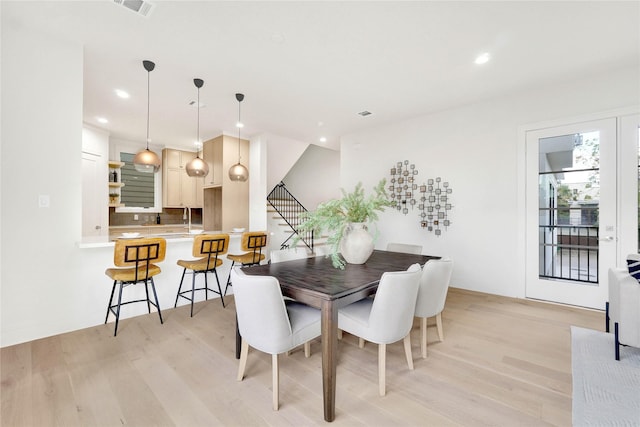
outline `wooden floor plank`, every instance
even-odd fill
[[[323,425],[321,358],[321,340],[313,340],[311,358],[305,358],[301,348],[280,357],[280,411],[271,410],[271,357],[251,348],[244,381],[236,381],[234,300],[227,296],[225,309],[218,299],[196,303],[193,317],[189,317],[189,305],[163,310],[164,324],[160,324],[157,313],[126,319],[120,324],[117,338],[113,336],[113,323],[1,349],[1,424],[9,426],[165,425],[188,426],[240,425],[245,426],[300,426]],[[433,319],[429,320],[428,359],[421,358],[419,322],[413,322],[412,343],[415,371],[408,370],[402,343],[387,346],[387,396],[377,395],[377,346],[370,343],[360,350],[356,338],[346,333],[338,348],[335,426],[437,425],[442,426],[497,425],[571,425],[571,366],[570,325],[602,330],[604,323],[603,312],[451,289],[443,315],[445,340],[439,343]]]

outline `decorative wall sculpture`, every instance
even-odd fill
[[[408,159],[403,162],[397,162],[396,166],[390,169],[391,176],[389,189],[390,196],[395,203],[396,209],[406,215],[409,211],[408,207],[414,208],[416,201],[414,196],[417,189],[416,178],[418,172],[414,164],[409,164]]]
[[[448,217],[448,213],[452,208],[450,197],[452,190],[449,186],[449,182],[442,182],[441,177],[427,180],[427,184],[420,185],[419,191],[421,195],[419,200],[418,209],[420,211],[421,227],[434,232],[435,235],[440,236],[442,231],[441,227],[447,227],[452,224]]]

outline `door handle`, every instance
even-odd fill
[[[598,239],[601,241],[613,241],[614,239],[614,237],[612,236],[607,236],[603,238]]]

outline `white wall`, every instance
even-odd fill
[[[283,180],[288,190],[309,210],[314,210],[319,203],[335,198],[341,197],[340,188],[340,152],[310,144],[296,163],[286,175]]]
[[[528,123],[564,118],[638,105],[639,81],[638,68],[626,68],[585,79],[536,88],[491,101],[416,118],[404,122],[365,131],[343,137],[341,143],[341,186],[350,190],[361,180],[368,192],[382,178],[390,179],[389,170],[398,161],[409,160],[418,170],[417,183],[439,176],[451,184],[453,209],[450,213],[452,224],[440,238],[420,228],[417,210],[405,216],[395,211],[384,211],[378,224],[380,235],[375,247],[384,248],[389,240],[423,245],[424,253],[453,257],[456,266],[452,280],[452,286],[507,296],[524,297],[524,273],[521,260],[519,226],[523,212],[519,206],[518,181],[524,176],[518,161],[519,128]]]
[[[83,294],[97,284],[78,281],[78,250],[75,246],[81,235],[81,185],[83,53],[82,46],[59,42],[48,36],[25,32],[3,20],[2,31],[2,153],[1,176],[2,220],[1,233],[2,259],[1,274],[1,346],[79,328],[77,319],[98,308],[82,304]],[[49,196],[50,208],[38,208],[39,195]]]

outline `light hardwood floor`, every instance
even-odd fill
[[[161,326],[156,313],[121,321],[117,338],[113,337],[112,323],[1,349],[1,426],[140,426],[163,425],[196,426],[228,425],[233,426],[296,426],[323,425],[320,341],[312,342],[312,357],[305,360],[302,349],[280,357],[280,411],[271,410],[271,356],[251,349],[244,381],[236,382],[235,335],[235,311],[232,297],[224,310],[217,299],[197,304],[190,319],[188,305],[162,311],[166,323]],[[387,346],[387,395],[379,398],[377,386],[377,346],[370,343],[360,350],[355,337],[345,334],[339,345],[339,362],[337,371],[336,426],[382,426],[571,425],[571,368],[570,325],[602,330],[605,320],[602,312],[450,289],[443,317],[445,341],[438,342],[434,323],[429,329],[429,358],[420,358],[418,320],[411,332],[415,371],[407,369],[402,342]]]

